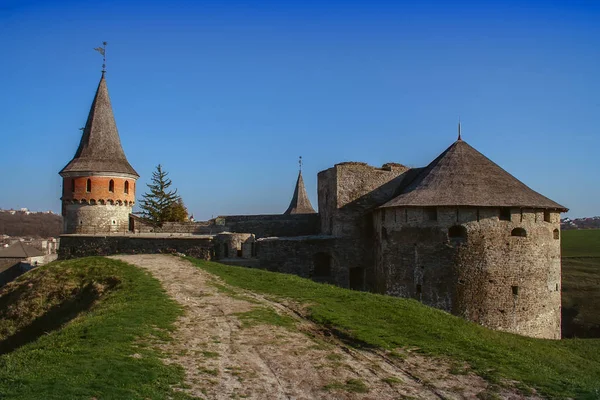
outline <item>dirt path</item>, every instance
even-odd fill
[[[130,255],[113,257],[149,270],[162,284],[169,295],[184,306],[186,314],[177,321],[173,341],[161,346],[168,356],[166,362],[179,364],[186,370],[186,392],[202,398],[215,399],[382,399],[416,398],[421,399],[452,399],[475,398],[478,393],[486,391],[487,382],[472,374],[463,374],[451,373],[451,364],[407,352],[401,358],[389,353],[358,350],[347,346],[311,322],[303,318],[292,305],[275,302],[259,295],[228,286],[214,276],[177,257],[162,255]],[[503,392],[501,398],[520,398]],[[267,323],[274,320],[277,325]]]

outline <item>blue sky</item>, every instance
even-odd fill
[[[425,166],[456,139],[456,122],[460,115],[465,140],[529,186],[571,209],[569,216],[600,215],[600,132],[600,1],[409,2],[361,1],[217,1],[66,1],[0,0],[0,113],[2,189],[0,193],[0,207],[60,211],[60,178],[57,174],[75,152],[100,75],[102,57],[92,49],[107,40],[107,81],[123,146],[132,165],[141,174],[137,194],[139,199],[156,164],[163,164],[195,218],[209,218],[213,215],[284,212],[289,202],[297,174],[297,157],[303,155],[305,183],[316,208],[316,173],[342,161],[363,161],[376,166],[391,161],[413,166]]]

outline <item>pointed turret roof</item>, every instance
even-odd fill
[[[104,73],[103,72],[92,104],[79,146],[73,159],[61,170],[60,174],[71,172],[100,173],[121,173],[140,177],[129,163],[122,148],[113,113]]]
[[[292,199],[288,208],[283,214],[312,214],[317,212],[313,208],[307,195],[301,171],[300,170],[297,180],[294,192]]]
[[[555,209],[564,212],[568,209],[531,189],[472,147],[460,138],[448,148],[418,174],[413,181],[401,190],[402,193],[381,207],[416,206],[456,206],[513,207]]]

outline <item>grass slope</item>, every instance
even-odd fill
[[[86,258],[53,263],[27,273],[14,282],[0,289],[0,398],[21,399],[167,399],[184,399],[188,397],[170,387],[183,381],[183,372],[180,368],[163,364],[160,354],[147,345],[151,342],[168,339],[173,323],[181,311],[178,305],[167,297],[158,281],[142,270],[122,262],[101,258]]]
[[[256,292],[292,299],[308,306],[310,317],[316,322],[332,328],[365,345],[391,349],[400,347],[419,348],[422,352],[459,361],[466,361],[481,375],[493,381],[504,378],[520,381],[548,396],[560,398],[569,397],[594,399],[600,397],[600,340],[569,340],[557,341],[534,339],[487,329],[441,311],[423,305],[417,301],[354,291],[317,283],[296,276],[190,259],[199,267],[224,279],[228,284]]]
[[[570,230],[562,231],[562,238],[561,242],[562,250],[562,257],[596,257],[600,258],[600,229],[591,229],[587,230]]]
[[[562,233],[562,248],[563,252],[562,267],[562,294],[563,316],[563,337],[600,337],[600,230],[569,230]]]

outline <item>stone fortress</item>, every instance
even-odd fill
[[[177,252],[222,262],[293,274],[353,289],[411,298],[491,328],[539,338],[561,339],[561,280],[560,213],[567,209],[527,187],[461,139],[459,126],[459,138],[425,168],[410,168],[392,162],[379,168],[358,162],[342,162],[318,174],[318,214],[310,204],[300,170],[290,205],[283,215],[220,216],[209,221],[165,224],[161,227],[151,227],[132,214],[138,175],[128,162],[120,143],[103,72],[76,155],[59,174],[63,177],[62,207],[65,234],[61,238],[60,258],[121,253],[158,252]]]

